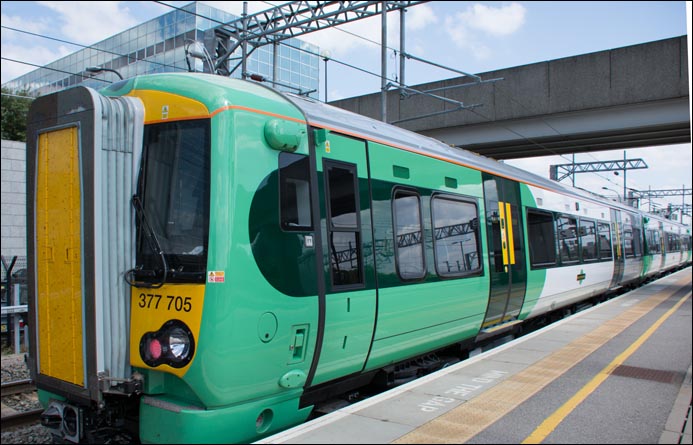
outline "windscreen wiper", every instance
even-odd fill
[[[141,226],[145,232],[146,238],[149,245],[153,252],[157,254],[161,260],[163,271],[163,276],[160,282],[152,282],[135,281],[135,274],[142,271],[141,267],[128,270],[124,275],[125,280],[130,286],[158,289],[166,283],[168,272],[168,265],[165,256],[158,239],[154,231],[148,222],[142,202],[139,196],[136,193],[132,198],[132,204],[135,210]],[[155,276],[155,272],[151,272],[151,276]]]

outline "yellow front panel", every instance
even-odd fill
[[[133,90],[129,95],[140,98],[145,105],[145,124],[185,119],[196,119],[209,117],[209,112],[205,105],[193,99],[171,93],[152,90]]]
[[[131,287],[131,320],[130,343],[130,360],[132,366],[159,370],[171,373],[181,377],[186,373],[192,362],[181,368],[174,368],[165,364],[160,365],[155,368],[151,368],[145,363],[140,355],[140,341],[146,333],[158,331],[167,321],[174,319],[180,320],[187,325],[193,335],[196,354],[201,322],[205,288],[205,284],[167,284],[157,289]]]
[[[82,311],[81,237],[81,200],[78,132],[76,126],[40,134],[39,139],[36,194],[37,302],[39,362],[39,373],[84,387]]]

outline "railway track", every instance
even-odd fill
[[[37,424],[40,420],[40,417],[43,412],[43,408],[39,408],[28,411],[8,413],[6,414],[3,409],[2,420],[3,429],[7,428],[20,427]]]
[[[2,383],[1,390],[1,395],[3,399],[7,396],[31,392],[37,390],[31,379],[24,379],[11,382]]]
[[[1,390],[2,399],[1,414],[3,429],[8,428],[31,425],[38,423],[43,409],[39,406],[36,394],[36,388],[32,380],[27,379],[10,382],[2,383]]]

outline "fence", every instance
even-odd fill
[[[27,323],[28,301],[27,276],[27,258],[16,256],[9,258],[1,255],[2,267],[1,296],[2,308],[2,333],[3,347],[13,348],[16,354],[21,353],[23,344],[24,350],[28,350],[28,327]]]

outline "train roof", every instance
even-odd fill
[[[152,88],[191,96],[206,103],[214,109],[227,105],[229,100],[239,103],[260,98],[259,107],[275,107],[274,112],[285,115],[302,114],[309,125],[337,131],[461,165],[518,181],[547,190],[595,202],[625,211],[640,213],[645,212],[582,189],[571,187],[526,171],[460,148],[448,145],[438,140],[362,115],[333,106],[311,98],[277,90],[265,84],[203,73],[160,73],[134,77],[116,83],[100,91],[106,95],[124,95],[131,89]],[[675,221],[666,220],[656,215],[649,215],[674,224],[683,225]],[[278,96],[285,100],[277,100]]]
[[[648,213],[641,210],[607,199],[588,191],[564,185],[532,173],[457,147],[448,145],[439,140],[429,137],[356,113],[326,104],[320,101],[291,93],[282,93],[302,110],[309,124],[335,130],[374,141],[445,160],[549,190],[601,203],[607,206],[634,213]],[[647,215],[679,225],[683,224],[653,215]]]

